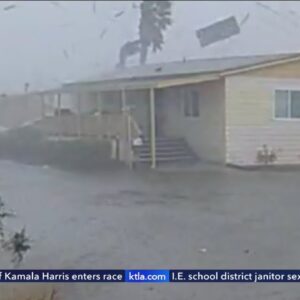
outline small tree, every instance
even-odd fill
[[[20,232],[15,232],[10,238],[6,238],[5,230],[4,225],[4,220],[7,218],[13,217],[14,215],[12,212],[6,211],[4,202],[0,196],[0,247],[4,250],[9,251],[12,255],[12,259],[11,261],[16,268],[22,262],[25,254],[31,248],[29,239],[26,235],[26,231],[24,227]]]
[[[140,54],[140,64],[145,64],[147,60],[148,52],[149,47],[152,47],[153,52],[161,51],[164,43],[164,31],[172,24],[171,13],[171,9],[172,5],[171,1],[151,1],[143,0],[140,6],[140,10],[141,14],[139,28]]]

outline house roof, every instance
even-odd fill
[[[300,53],[291,53],[287,54],[260,55],[254,56],[241,56],[217,58],[198,59],[176,62],[154,64],[118,69],[112,72],[103,74],[101,76],[89,78],[88,79],[77,82],[65,84],[66,87],[90,84],[99,84],[103,90],[108,89],[125,88],[129,86],[131,87],[135,85],[142,87],[146,84],[145,87],[158,87],[159,82],[176,78],[194,78],[198,75],[223,75],[227,72],[237,71],[252,67],[262,67],[267,64],[283,62],[290,59],[300,59]]]

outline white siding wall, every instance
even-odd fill
[[[277,156],[276,164],[300,164],[300,120],[275,120],[273,116],[274,102],[274,92],[276,88],[296,89],[300,89],[300,80],[287,78],[277,79],[264,77],[246,76],[234,76],[226,78],[225,88],[226,100],[226,163],[231,164],[244,166],[249,165],[257,165],[257,152],[264,145],[274,150]]]

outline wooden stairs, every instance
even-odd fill
[[[158,164],[163,163],[191,162],[197,160],[197,156],[195,154],[191,149],[184,138],[180,138],[156,137],[156,161]],[[137,146],[133,146],[133,150],[134,160],[135,163],[150,164],[152,160],[151,157],[151,140],[147,137],[142,139],[143,141],[142,145]]]

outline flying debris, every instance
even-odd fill
[[[60,7],[60,5],[58,1],[50,1],[51,4],[57,7]]]
[[[119,11],[121,12],[117,12],[114,16],[116,18],[117,18],[123,15],[125,11]]]
[[[100,39],[103,39],[107,32],[107,29],[105,28],[101,31],[100,35]]]
[[[286,18],[282,13],[274,9],[270,6],[269,5],[256,1],[258,2],[255,2],[256,5],[264,9],[286,21],[288,21],[295,26],[299,27],[299,23],[294,19],[290,18]]]
[[[29,90],[30,85],[27,81],[24,85],[24,90],[26,94]]]
[[[69,55],[67,51],[65,50],[63,50],[64,57],[67,59],[69,59]]]
[[[96,8],[97,2],[95,1],[93,1],[92,6],[92,10],[94,14],[96,14],[97,6]]]
[[[250,16],[250,13],[247,13],[246,15],[241,21],[239,25],[240,27],[244,25],[248,20]]]
[[[297,13],[293,10],[289,10],[289,13],[293,15],[297,15]]]
[[[237,22],[235,17],[231,17],[215,23],[209,26],[200,29],[196,31],[196,35],[200,42],[200,46],[204,47],[212,44],[229,38],[240,33],[240,28]]]
[[[263,3],[257,1],[256,3],[255,1],[255,4],[269,11],[278,16],[280,16],[280,13],[272,8],[270,6]]]
[[[300,15],[295,11],[293,10],[289,10],[288,12],[292,17],[297,18],[292,20],[295,20],[299,21],[299,19]],[[298,26],[298,22],[296,22],[297,24]],[[294,21],[293,23],[295,23]]]
[[[2,9],[6,11],[13,9],[17,8],[16,7],[16,5],[15,4],[11,4],[11,5],[6,6]]]

